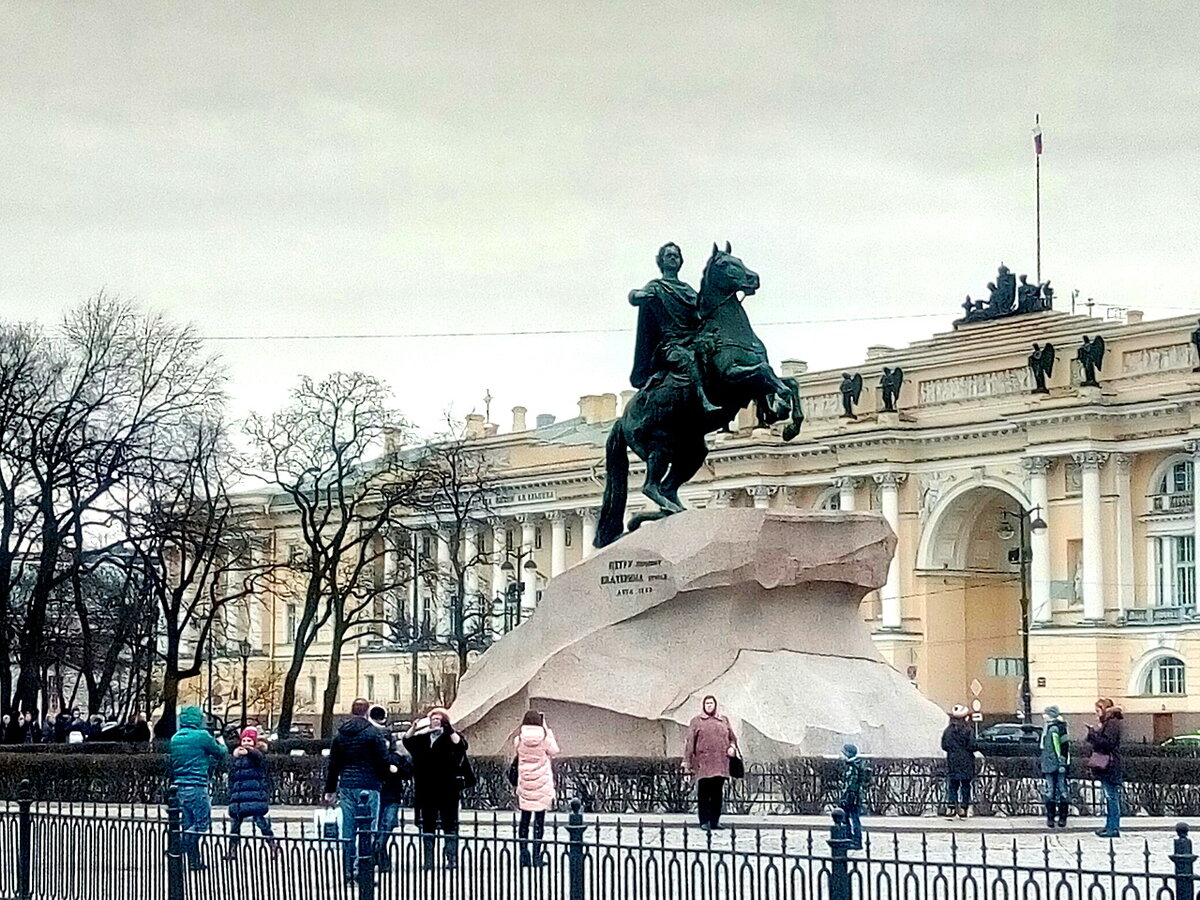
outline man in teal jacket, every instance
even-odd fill
[[[211,802],[209,792],[210,771],[214,763],[226,757],[226,750],[203,726],[202,711],[197,707],[185,707],[179,714],[179,729],[169,742],[169,759],[172,782],[177,790],[183,833],[183,849],[187,857],[189,868],[194,871],[205,869],[199,850],[199,834],[209,832],[211,825]]]

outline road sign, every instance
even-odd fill
[[[974,699],[971,703],[971,708],[973,712],[978,713],[981,711],[982,705],[980,700]]]
[[[978,679],[973,679],[969,686],[971,692],[974,697],[977,697],[981,694],[983,686]]]
[[[976,712],[971,714],[971,720],[975,722],[981,722],[983,719],[982,713]]]

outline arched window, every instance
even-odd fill
[[[1155,489],[1155,493],[1160,495],[1177,494],[1184,494],[1190,496],[1193,490],[1194,469],[1192,460],[1182,458],[1173,462],[1162,474]]]
[[[1186,692],[1185,673],[1185,664],[1180,658],[1173,656],[1164,656],[1153,663],[1147,671],[1143,688],[1143,693],[1147,695],[1181,695]]]

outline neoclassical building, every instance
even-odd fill
[[[884,656],[938,704],[972,703],[989,717],[1013,718],[1022,707],[1022,596],[1028,600],[1028,656],[1033,710],[1054,702],[1069,714],[1089,713],[1096,696],[1110,696],[1126,708],[1130,733],[1159,738],[1200,727],[1200,621],[1196,604],[1197,488],[1194,462],[1200,450],[1200,376],[1191,318],[1144,321],[1136,311],[1117,321],[1047,310],[970,323],[903,348],[875,347],[852,368],[812,372],[796,359],[781,364],[801,382],[807,418],[800,438],[788,445],[744,412],[733,433],[716,435],[707,464],[682,493],[687,505],[879,511],[896,532],[899,546],[885,586],[864,601],[862,612]],[[530,428],[519,407],[508,429],[471,417],[469,433],[498,464],[499,502],[468,536],[467,546],[491,549],[490,562],[471,572],[468,591],[491,610],[492,628],[501,633],[530,613],[545,582],[589,554],[602,490],[604,441],[626,393],[582,397],[578,415],[561,422],[541,415]],[[360,645],[343,664],[344,700],[363,694],[401,711],[439,696],[454,675],[445,654],[413,652],[386,639]],[[280,590],[246,615],[255,671],[287,665],[296,605]],[[293,553],[298,539],[279,498],[257,497],[263,505],[264,553]],[[417,585],[391,602],[427,615],[443,633],[449,624],[437,592]],[[1085,337],[1103,336],[1106,349],[1097,387],[1086,386],[1076,354]],[[1054,346],[1057,359],[1045,393],[1036,393],[1029,360],[1033,344]],[[883,367],[903,369],[898,412],[883,412],[879,383]],[[311,701],[324,685],[325,658],[317,645],[299,691]],[[853,420],[843,415],[842,372],[862,374],[864,389]],[[446,559],[434,523],[426,523],[417,552]],[[639,464],[632,471],[636,509]]]

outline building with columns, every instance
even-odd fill
[[[732,432],[711,437],[711,454],[696,479],[681,492],[685,505],[877,511],[894,528],[899,544],[884,587],[864,600],[862,612],[883,655],[939,705],[978,701],[983,714],[1011,720],[1021,708],[1023,597],[1029,613],[1028,654],[1033,710],[1053,702],[1069,714],[1088,714],[1097,696],[1109,696],[1125,707],[1129,732],[1159,738],[1200,727],[1200,619],[1196,604],[1196,549],[1200,522],[1194,459],[1200,451],[1200,382],[1192,319],[1142,320],[1137,312],[1115,321],[1046,310],[967,324],[903,348],[874,347],[857,366],[817,372],[792,359],[780,367],[799,378],[807,417],[801,436],[788,445],[744,411]],[[561,422],[544,415],[529,429],[524,408],[515,409],[512,429],[500,429],[474,416],[468,425],[474,440],[498,462],[499,501],[468,537],[468,546],[489,549],[489,562],[472,573],[470,589],[490,608],[494,631],[515,627],[532,611],[544,582],[589,554],[603,487],[603,443],[626,393],[583,397],[576,416]],[[386,641],[374,641],[349,654],[343,668],[344,703],[359,693],[403,711],[434,696],[454,674],[436,652],[414,655]],[[290,604],[283,596],[263,596],[255,667],[287,663]],[[1102,335],[1107,346],[1098,386],[1086,386],[1076,354],[1085,336]],[[1033,344],[1054,346],[1058,358],[1045,393],[1035,393],[1029,358]],[[842,416],[841,372],[861,372],[865,386],[854,420]],[[905,373],[896,412],[884,412],[878,381],[885,366]],[[272,512],[262,521],[274,554],[291,546],[286,511]],[[437,597],[418,586],[402,602],[429,610],[446,632]],[[322,687],[325,661],[316,647],[301,692]],[[414,532],[424,554],[450,552],[433,534]],[[638,509],[641,465],[634,461],[631,512]]]

